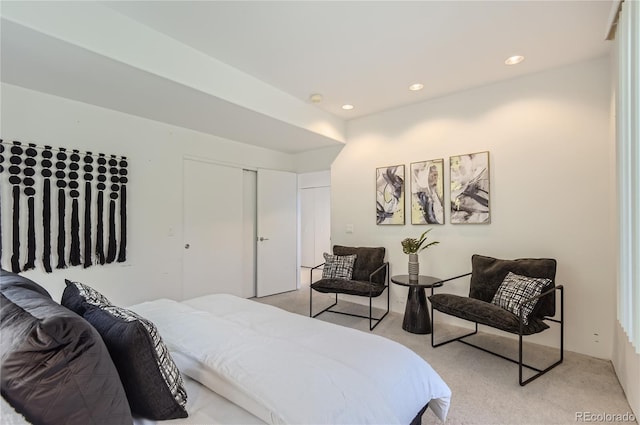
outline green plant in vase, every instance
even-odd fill
[[[419,267],[418,254],[422,251],[434,245],[439,244],[439,241],[432,241],[427,244],[427,234],[433,229],[428,229],[418,238],[406,238],[400,242],[403,248],[403,252],[409,255],[408,271],[410,281],[418,281]]]

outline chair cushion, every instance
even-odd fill
[[[185,407],[187,396],[182,377],[166,346],[153,323],[127,309],[112,305],[102,294],[85,284],[66,280],[67,285],[63,293],[62,303],[83,312],[83,317],[97,329],[107,347],[120,376],[133,413],[153,420],[163,420],[188,417]]]
[[[0,332],[1,384],[2,396],[31,423],[43,425],[66,424],[70,425],[132,423],[131,411],[119,375],[100,335],[90,324],[77,314],[55,302],[42,287],[21,276],[1,270],[0,275]]]
[[[342,256],[355,254],[357,257],[354,264],[352,279],[358,281],[369,281],[370,274],[384,264],[385,251],[385,247],[351,247],[336,245],[333,248],[333,254]],[[372,277],[372,281],[379,284],[384,284],[386,280],[386,271],[384,269]]]
[[[506,310],[491,303],[472,298],[450,294],[436,294],[428,297],[434,309],[453,316],[463,319],[492,327],[512,333],[519,333],[519,318],[514,314]],[[550,327],[538,318],[532,317],[527,325],[523,326],[523,335],[529,335],[540,332]]]
[[[470,284],[469,296],[486,302],[491,303],[495,294],[509,272],[524,276],[535,278],[545,278],[550,280],[549,285],[543,289],[543,292],[554,287],[556,268],[556,259],[538,259],[528,258],[512,260],[505,260],[474,254],[472,258],[472,274]],[[547,316],[551,317],[555,315],[555,292],[540,299],[531,315],[540,318]]]
[[[319,292],[328,293],[339,293],[362,296],[369,296],[370,288],[372,297],[377,297],[383,293],[386,286],[378,284],[372,284],[367,281],[362,281],[339,279],[323,279],[311,284],[311,288]]]
[[[352,279],[354,264],[356,259],[356,255],[347,255],[345,256],[333,255],[326,253],[322,253],[325,260],[323,268],[322,278],[331,279],[345,279],[349,280]]]
[[[509,272],[493,297],[492,303],[511,312],[516,315],[520,315],[520,308],[522,308],[523,324],[528,324],[530,315],[539,300],[525,304],[526,300],[541,294],[543,289],[549,285],[550,280],[543,278],[533,278],[522,276]]]

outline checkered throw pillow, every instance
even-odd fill
[[[340,256],[324,253],[325,263],[323,269],[323,273],[322,278],[343,279],[349,280],[352,279],[354,264],[357,256],[354,254],[352,255]]]
[[[492,303],[509,311],[516,315],[520,315],[520,308],[527,299],[540,295],[545,287],[551,284],[551,280],[546,278],[535,278],[519,275],[509,272],[503,281],[492,299]],[[526,326],[529,320],[529,316],[535,308],[537,301],[524,305],[523,310],[523,322]]]

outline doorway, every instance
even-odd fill
[[[293,173],[270,170],[248,170],[241,167],[216,163],[210,161],[184,158],[183,163],[183,191],[184,195],[183,214],[184,247],[182,280],[183,284],[182,298],[186,299],[212,293],[227,293],[246,298],[269,295],[297,289],[297,176]]]
[[[324,262],[324,258],[322,254],[331,252],[331,229],[330,170],[302,174],[298,175],[300,204],[300,226],[301,266],[300,273],[302,285],[309,286],[309,268],[314,267]]]

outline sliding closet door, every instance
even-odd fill
[[[228,293],[240,296],[247,296],[242,289],[244,248],[243,239],[243,169],[230,167],[194,160],[184,159],[184,236],[183,279],[183,298],[186,299],[212,293]]]

